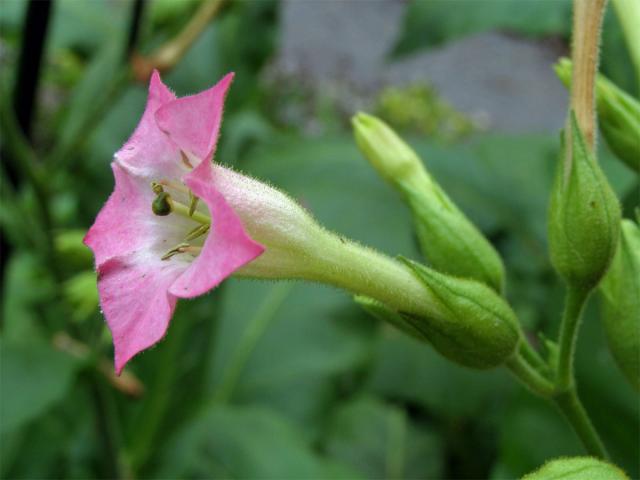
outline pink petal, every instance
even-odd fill
[[[169,289],[170,294],[183,298],[191,298],[202,294],[215,287],[236,270],[257,257],[264,252],[264,247],[253,241],[247,234],[240,219],[221,194],[215,188],[212,181],[212,165],[210,161],[204,160],[190,173],[184,179],[185,184],[199,197],[207,204],[212,218],[212,228],[207,237],[201,252],[191,265],[176,281]]]
[[[234,73],[229,73],[213,87],[195,95],[180,98],[166,104],[157,110],[155,117],[159,128],[166,133],[181,150],[192,153],[199,159],[210,159],[214,153],[223,112],[224,100],[228,89],[233,79]]]
[[[93,250],[96,261],[96,265],[100,265],[108,259],[115,256],[126,254],[147,246],[153,242],[153,232],[147,219],[152,216],[151,208],[152,196],[143,192],[144,187],[152,194],[150,187],[140,179],[134,177],[125,171],[117,164],[113,162],[112,167],[115,180],[115,189],[98,215],[95,221],[84,238],[84,243]]]
[[[159,129],[155,119],[155,114],[158,109],[176,99],[175,95],[162,83],[158,72],[154,70],[150,82],[147,103],[142,117],[133,134],[125,144],[115,155],[116,160],[132,172],[150,178],[176,177],[180,176],[179,166],[180,154],[175,144]]]
[[[162,261],[156,256],[142,256],[138,254],[132,254],[121,257],[111,258],[98,268],[98,285],[101,307],[113,337],[115,352],[115,367],[118,375],[129,360],[137,354],[155,344],[165,335],[176,304],[176,298],[167,291],[169,287],[186,267],[187,263],[171,261]]]

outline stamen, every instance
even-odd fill
[[[182,253],[184,249],[189,247],[191,246],[187,243],[181,243],[179,244],[168,251],[161,257],[161,260],[167,260],[173,256],[177,254]]]
[[[194,213],[198,203],[199,199],[197,196],[196,197],[190,189],[189,191],[190,204],[189,207],[189,216],[193,216],[193,212]]]
[[[209,232],[210,226],[209,224],[203,224],[196,227],[188,233],[185,239],[187,241],[191,241]]]
[[[181,157],[182,161],[189,169],[193,169],[193,167],[185,153],[182,150],[181,153]]]
[[[165,261],[178,254],[184,253],[188,253],[194,255],[192,256],[197,256],[201,251],[203,247],[193,246],[187,243],[180,243],[165,253],[161,258],[161,260]]]
[[[157,183],[153,181],[152,186],[154,182],[156,185],[163,186],[165,186],[169,188],[174,189],[183,193],[189,193],[190,191],[188,188],[180,184],[166,180],[162,180],[158,182]]]
[[[163,192],[164,190],[161,184],[157,182],[151,182],[151,187],[154,193],[159,194]]]
[[[162,216],[166,216],[171,213],[175,213],[200,223],[210,225],[211,221],[209,216],[196,210],[199,199],[189,190],[184,187],[181,187],[167,181],[163,180],[159,182],[152,182],[151,186],[153,191],[157,195],[152,204],[152,210],[155,215]],[[174,200],[169,194],[165,192],[163,186],[171,188],[181,189],[188,193],[190,197],[190,204],[188,207],[180,202]]]

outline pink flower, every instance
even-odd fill
[[[83,240],[94,252],[96,264],[101,307],[113,337],[115,352],[115,369],[118,374],[132,357],[155,344],[165,335],[178,298],[192,298],[210,290],[235,271],[262,254],[265,249],[249,237],[241,220],[220,191],[225,179],[217,178],[212,162],[222,117],[224,99],[234,75],[229,73],[215,86],[198,94],[177,99],[154,71],[150,83],[147,104],[141,120],[130,139],[115,155],[112,167],[115,179],[115,189]]]

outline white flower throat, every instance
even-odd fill
[[[151,183],[151,187],[156,196],[152,203],[151,209],[155,216],[167,216],[171,214],[175,214],[191,220],[196,226],[186,232],[184,240],[170,249],[161,256],[161,260],[167,260],[179,254],[186,254],[196,258],[200,252],[211,226],[211,218],[207,213],[203,212],[204,208],[198,208],[200,204],[199,199],[191,190],[181,184],[166,180]],[[186,197],[188,201],[188,205],[179,200]]]

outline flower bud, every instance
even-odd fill
[[[437,351],[454,362],[473,368],[484,369],[501,365],[515,353],[521,337],[521,333],[516,316],[505,300],[489,287],[477,281],[458,278],[440,273],[417,263],[404,260],[430,293],[435,297],[441,308],[431,316],[401,315],[418,332],[431,343]]]
[[[501,258],[493,247],[481,233],[457,207],[429,174],[416,154],[394,131],[383,122],[375,117],[360,112],[352,120],[356,142],[363,154],[380,175],[392,184],[402,195],[412,211],[416,232],[422,252],[432,266],[438,270],[457,276],[475,279],[488,285],[498,292],[502,292],[504,284],[504,268]]]
[[[640,172],[640,103],[635,99],[619,88],[604,76],[599,74],[596,81],[596,101],[601,131],[608,145],[615,155],[634,171]],[[554,66],[558,76],[567,87],[571,84],[572,64],[570,60],[563,58]]]
[[[570,123],[563,133],[563,144],[561,148],[561,160],[558,166],[551,196],[548,227],[549,245],[552,263],[557,272],[570,286],[587,290],[595,287],[605,274],[615,253],[618,240],[620,220],[620,207],[616,196],[586,143],[575,118],[572,113]]]
[[[634,387],[640,391],[640,228],[634,222],[624,219],[622,223],[619,247],[609,270],[602,282],[600,289],[602,296],[602,318],[610,350],[623,373]]]

